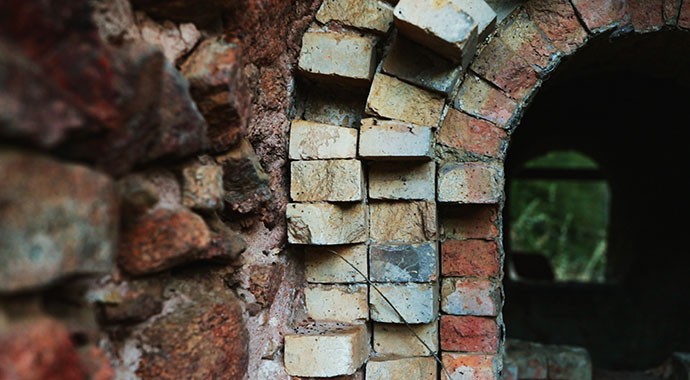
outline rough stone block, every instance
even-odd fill
[[[342,159],[355,158],[357,151],[357,129],[335,126],[331,125],[300,120],[292,120],[290,131],[289,152],[289,158],[293,160],[336,159]]]
[[[560,57],[556,54],[558,51],[530,18],[526,11],[522,9],[501,28],[500,38],[511,50],[515,51],[517,55],[521,57],[538,72],[542,76],[554,69]]]
[[[446,369],[450,375],[450,379],[448,377],[444,371],[441,371],[442,375],[441,379],[444,380],[495,380],[499,374],[498,365],[499,359],[494,355],[467,354],[455,353],[442,353],[442,360]]]
[[[532,66],[513,50],[500,38],[494,38],[484,48],[472,64],[471,69],[485,79],[491,82],[505,92],[508,96],[520,101],[529,97],[539,84],[537,73]]]
[[[494,239],[498,237],[499,231],[497,226],[498,210],[498,205],[451,205],[447,204],[440,207],[441,234],[444,239]]]
[[[571,54],[578,48],[584,44],[589,35],[580,22],[570,1],[566,0],[531,0],[525,4],[525,8],[533,21],[544,33],[553,44],[553,45],[566,54]]]
[[[363,244],[338,246],[320,247],[309,247],[305,248],[305,273],[307,281],[313,283],[358,283],[365,282],[368,275],[368,269],[367,246]],[[357,270],[353,269],[352,266],[348,265],[343,259],[353,265]],[[341,257],[329,252],[331,250]],[[356,271],[358,270],[363,273],[364,277],[361,274]]]
[[[453,108],[449,108],[448,112],[437,135],[437,141],[438,143],[458,150],[466,155],[473,156],[480,156],[496,158],[504,158],[506,149],[508,137],[506,132],[490,122],[475,118]]]
[[[399,201],[397,202],[374,202],[370,203],[370,233],[372,242],[385,243],[418,243],[435,240],[436,236],[436,211],[435,202],[415,201],[405,202]]]
[[[396,324],[374,323],[373,346],[375,352],[381,355],[386,355],[403,357],[408,356],[430,356],[431,352],[438,352],[438,322],[433,322],[428,324],[421,324],[411,325],[412,331],[405,325]],[[417,337],[421,338],[421,343],[420,341]]]
[[[629,14],[631,23],[635,31],[641,33],[659,30],[666,24],[664,16],[664,0],[627,0]]]
[[[489,280],[478,279],[444,278],[442,283],[441,296],[441,307],[444,312],[452,315],[497,316],[501,305],[500,286],[499,284]]]
[[[408,283],[406,284],[376,284],[374,288],[370,289],[370,318],[375,321],[389,323],[404,323],[396,311],[397,310],[407,323],[413,324],[424,323],[429,323],[435,320],[438,314],[438,284],[414,283]],[[388,299],[395,308],[395,311],[381,295],[379,291]]]
[[[509,123],[515,113],[518,103],[482,79],[472,73],[468,73],[465,78],[454,100],[454,107],[469,114],[490,121],[501,128],[510,128]]]
[[[435,281],[438,277],[438,260],[436,252],[436,244],[431,242],[420,244],[384,245],[374,245],[370,246],[369,260],[370,260],[370,280],[374,282],[428,282]]]
[[[418,163],[404,163],[376,162],[369,165],[369,195],[370,199],[386,199],[431,200],[435,199],[435,172],[436,166],[434,162]]]
[[[367,241],[367,209],[365,205],[359,203],[347,205],[337,205],[325,203],[315,203],[313,204],[288,204],[286,212],[288,236],[288,242],[294,244],[329,245],[360,243]]]
[[[433,357],[417,357],[415,358],[406,358],[390,360],[375,359],[368,362],[366,368],[366,380],[389,380],[393,379],[400,380],[437,380],[437,363]]]
[[[222,207],[223,203],[223,171],[221,166],[213,164],[194,164],[186,166],[182,169],[182,202],[184,206],[195,209],[208,210],[218,209]]]
[[[500,274],[500,259],[498,245],[495,241],[491,241],[476,239],[469,240],[448,240],[442,243],[442,248],[441,259],[444,276],[496,277]]]
[[[316,19],[322,23],[327,23],[331,21],[335,21],[352,27],[384,33],[389,30],[393,22],[393,8],[387,3],[375,0],[326,0],[321,5],[316,15]]]
[[[367,285],[363,284],[345,285],[322,285],[310,284],[305,290],[305,301],[308,316],[316,321],[353,322],[366,320],[369,314],[368,303]]]
[[[387,118],[400,120],[424,126],[436,126],[439,122],[444,105],[444,101],[441,96],[422,89],[385,74],[377,73],[374,77],[368,97],[366,107],[366,113]]]
[[[315,161],[292,161],[291,166],[291,187],[290,192],[292,200],[299,202],[322,201],[341,202],[362,200],[363,194],[363,174],[361,160],[317,160]]]
[[[440,321],[441,349],[445,351],[468,352],[472,352],[492,354],[498,352],[499,342],[499,329],[496,320],[492,318],[469,316],[462,316],[442,315]]]
[[[430,127],[413,125],[401,122],[372,119],[363,119],[360,131],[360,136],[359,155],[364,158],[371,159],[400,160],[429,160],[433,155],[433,135]]]
[[[297,330],[295,334],[286,334],[284,350],[285,354],[284,362],[286,371],[292,376],[319,377],[330,377],[353,374],[362,366],[369,356],[369,338],[365,324],[353,325],[320,324],[307,326]]]
[[[438,200],[441,202],[455,202],[469,204],[489,204],[498,203],[502,196],[504,184],[504,176],[502,167],[491,164],[479,163],[446,163],[438,170]]]
[[[371,79],[374,72],[374,47],[375,43],[372,38],[354,34],[313,32],[307,32],[303,36],[299,62],[299,68],[304,75],[323,81],[359,85],[366,85]]]
[[[572,3],[589,31],[593,33],[598,33],[614,27],[621,26],[629,21],[629,16],[627,13],[627,4],[626,0],[571,0]]]

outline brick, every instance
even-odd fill
[[[374,282],[430,282],[438,279],[438,262],[435,243],[428,242],[421,244],[381,245],[374,245],[370,246],[369,260],[370,260],[370,280]]]
[[[413,324],[424,323],[430,323],[436,319],[438,312],[438,284],[417,283],[397,284],[382,284],[375,284],[375,288],[370,289],[370,317],[373,321],[389,323],[404,323],[395,311],[396,309],[407,323]],[[381,295],[379,291],[388,299],[395,308],[395,310],[389,305]]]
[[[440,321],[441,349],[445,351],[468,352],[487,353],[491,354],[498,352],[499,342],[499,329],[496,320],[492,318],[469,316],[462,316],[442,315]]]
[[[354,34],[336,33],[308,32],[303,35],[299,61],[299,69],[305,75],[322,81],[358,85],[365,85],[371,81],[374,70],[374,40],[369,37],[364,37]]]
[[[359,155],[363,158],[372,159],[399,160],[429,160],[433,155],[433,136],[431,128],[424,126],[413,125],[402,122],[372,119],[363,119],[360,131]]]
[[[366,380],[388,380],[392,379],[401,380],[437,380],[437,363],[433,357],[417,357],[415,358],[406,358],[390,360],[376,359],[369,361],[366,366]]]
[[[293,120],[290,127],[289,158],[293,160],[336,159],[342,159],[355,158],[357,153],[357,129],[335,126],[331,125],[300,120]]]
[[[514,363],[517,368],[520,378],[540,380],[548,379],[548,358],[546,354],[545,346],[537,343],[523,341],[512,339],[507,339],[505,345],[506,355],[509,360]]]
[[[382,69],[384,73],[389,74],[430,91],[440,92],[447,95],[454,90],[459,80],[463,68],[457,65],[426,48],[398,34],[390,49],[383,60]]]
[[[213,164],[201,164],[195,163],[190,165],[186,165],[182,170],[182,202],[185,207],[202,210],[212,210],[221,208],[223,204],[223,171],[221,166]]]
[[[490,280],[478,279],[448,278],[444,278],[442,282],[441,295],[441,307],[444,312],[449,314],[456,315],[490,316],[494,317],[498,315],[501,303],[500,286],[499,284]]]
[[[393,9],[390,5],[380,1],[374,0],[325,0],[321,5],[316,15],[316,19],[322,23],[327,23],[331,21],[336,21],[342,24],[358,28],[384,33],[389,30],[393,22]]]
[[[324,247],[314,246],[305,248],[305,272],[306,280],[311,283],[358,283],[365,282],[368,275],[368,261],[367,246],[363,244],[355,245],[333,246]],[[353,265],[358,270],[364,274],[365,278],[343,260],[343,258]],[[339,257],[328,251],[332,251],[343,257]]]
[[[537,86],[539,84],[536,71],[521,57],[512,50],[504,41],[499,38],[494,38],[489,43],[480,53],[472,64],[471,69],[485,79],[497,86],[513,99],[522,100],[528,98]]]
[[[465,78],[454,101],[454,107],[469,114],[492,122],[502,128],[506,128],[510,127],[509,123],[516,111],[517,107],[517,102],[479,77],[469,72]]]
[[[453,108],[449,108],[441,127],[437,133],[437,143],[456,149],[471,157],[479,156],[482,157],[504,158],[507,147],[508,137],[506,131],[487,121],[478,119]]]
[[[584,44],[589,35],[580,22],[569,0],[531,0],[524,6],[533,21],[544,33],[553,44],[556,47],[565,54],[571,54],[578,48]]]
[[[398,199],[417,200],[431,200],[435,199],[435,184],[436,166],[433,161],[422,163],[412,163],[372,162],[369,166],[369,199],[385,199],[394,200]]]
[[[546,37],[543,33],[531,20],[527,12],[523,9],[516,13],[514,17],[512,18],[502,26],[499,37],[507,46],[534,68],[536,72],[542,76],[553,70],[558,62],[559,58],[556,54],[557,50]]]
[[[291,166],[291,183],[290,194],[293,201],[299,202],[322,201],[341,202],[362,200],[364,182],[361,161],[357,160],[318,160],[316,161],[292,161]]]
[[[385,74],[377,73],[373,80],[366,106],[366,112],[371,115],[376,115],[386,118],[395,119],[423,126],[436,126],[439,122],[444,105],[444,101],[441,96],[422,89]]]
[[[678,16],[678,20],[677,22],[679,27],[685,29],[690,29],[690,2],[686,1],[683,1]]]
[[[616,27],[622,26],[628,21],[627,8],[627,4],[626,0],[570,0],[573,4],[588,30],[593,33],[598,33]]]
[[[365,107],[366,103],[367,92],[357,89],[350,91],[344,88],[334,92],[329,86],[314,85],[310,87],[304,107],[304,119],[317,122],[338,126],[354,128],[358,127],[361,119],[362,111]]]
[[[428,324],[418,324],[409,326],[397,324],[377,323],[373,323],[373,348],[377,354],[395,356],[430,356],[432,352],[437,352],[439,344],[438,341],[438,322],[433,322]]]
[[[445,371],[441,371],[442,375],[441,380],[494,380],[498,377],[498,360],[497,356],[493,355],[465,354],[457,353],[442,353],[442,361],[446,370],[450,373],[450,379],[446,375]]]
[[[663,6],[662,10],[664,21],[666,25],[673,26],[677,24],[682,0],[663,0]]]
[[[498,205],[444,205],[440,208],[441,232],[442,238],[447,239],[493,239],[499,237],[499,231],[497,226],[498,210]]]
[[[504,357],[503,367],[500,376],[499,380],[519,380],[518,372],[518,368],[516,364],[510,360]]]
[[[317,377],[330,377],[353,374],[358,368],[362,366],[369,356],[369,337],[365,325],[314,324],[299,329],[295,334],[286,334],[284,340],[284,362],[287,373],[292,376]]]
[[[436,208],[435,202],[417,201],[399,201],[395,202],[370,202],[370,234],[372,242],[383,243],[419,243],[436,240]]]
[[[367,209],[365,205],[359,203],[347,205],[337,205],[325,203],[303,204],[292,204],[287,205],[286,215],[287,219],[288,242],[294,244],[327,245],[334,245],[366,242],[368,237],[367,230]]]
[[[488,204],[497,203],[501,200],[504,184],[504,176],[502,167],[495,165],[476,162],[477,163],[447,163],[440,167],[438,171],[438,186],[437,197],[440,202],[453,202],[475,204]]]
[[[660,30],[665,25],[664,12],[664,8],[663,10],[665,0],[627,0],[628,7],[628,11],[630,15],[630,21],[635,31],[640,33]]]
[[[368,288],[366,284],[342,285],[331,285],[309,284],[305,290],[305,302],[308,316],[314,320],[319,321],[324,321],[345,322],[349,323],[367,319],[369,314],[368,303],[368,296],[367,292]]]
[[[447,276],[495,277],[500,274],[500,259],[498,245],[495,241],[473,239],[471,240],[449,240],[442,243],[442,251],[441,255],[442,269],[442,275]]]
[[[548,369],[549,379],[558,380],[580,379],[587,380],[592,380],[592,363],[588,352],[585,348],[570,346],[546,346],[548,350]]]

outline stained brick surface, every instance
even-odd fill
[[[461,241],[453,240],[449,240],[442,243],[442,251],[441,255],[442,265],[442,275],[447,276],[494,277],[499,275],[500,271],[500,262],[498,244],[494,241],[490,241],[474,239]]]
[[[459,316],[443,315],[440,320],[441,350],[447,351],[493,353],[497,353],[499,342],[499,332],[498,325],[495,319],[491,318],[468,316]]]

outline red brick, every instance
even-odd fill
[[[631,22],[635,31],[640,32],[647,32],[661,29],[665,23],[663,13],[664,0],[628,0],[628,9],[630,16]]]
[[[478,119],[457,110],[450,108],[437,136],[437,142],[450,147],[459,149],[467,153],[499,158],[504,156],[505,148],[507,141],[507,133],[490,122]]]
[[[474,240],[451,240],[442,243],[442,274],[445,276],[463,276],[486,277],[497,277],[500,271],[500,266],[498,244],[494,241],[490,241],[473,239]]]
[[[557,50],[530,18],[527,12],[523,9],[507,22],[503,26],[499,35],[504,42],[538,72],[550,71],[555,66],[553,57]]]
[[[678,26],[685,29],[690,29],[690,1],[683,1],[682,6],[681,6],[678,18]]]
[[[460,316],[442,315],[440,321],[440,335],[441,349],[445,351],[496,353],[499,345],[499,332],[498,325],[495,319],[491,318],[468,316]]]
[[[463,239],[492,239],[498,237],[499,231],[496,224],[498,215],[498,205],[443,205],[440,211],[441,218],[442,234],[444,238]]]
[[[572,3],[575,7],[581,18],[590,32],[595,33],[603,31],[617,26],[621,26],[627,23],[629,16],[627,13],[627,5],[626,0],[572,0]]]
[[[492,122],[502,128],[506,128],[517,108],[517,102],[510,98],[487,82],[471,73],[467,74],[454,101],[455,107],[469,114]]]
[[[462,353],[442,353],[442,360],[445,370],[441,371],[443,380],[495,380],[498,374],[497,365],[498,363],[497,356],[493,355],[461,354]],[[446,372],[450,373],[451,379],[448,378]]]
[[[663,0],[663,11],[662,11],[664,19],[666,25],[676,25],[678,22],[678,18],[680,10],[681,4],[681,0]]]
[[[498,38],[494,38],[481,52],[474,62],[471,67],[472,70],[501,89],[509,96],[515,99],[522,100],[526,98],[536,87],[538,83],[537,75],[534,69],[521,57],[514,52],[505,42]]]
[[[561,51],[567,54],[571,54],[578,48],[583,45],[589,35],[580,22],[571,4],[568,0],[531,0],[525,6],[528,13],[533,21],[544,33],[553,44]]]

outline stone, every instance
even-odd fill
[[[370,235],[372,242],[379,243],[420,243],[435,240],[437,234],[436,229],[436,211],[435,202],[417,201],[411,201],[407,202],[400,201],[396,202],[371,202],[369,206],[370,210]]]
[[[546,36],[552,43],[557,48],[565,54],[571,54],[578,48],[584,45],[589,35],[580,22],[571,2],[567,0],[531,0],[524,6],[530,17],[537,27],[544,32]]]
[[[258,209],[271,199],[272,195],[269,185],[269,178],[261,164],[260,160],[249,141],[243,138],[233,149],[213,158],[223,169],[224,205],[230,210],[245,214]]]
[[[492,277],[494,278],[499,276],[501,267],[499,250],[498,245],[495,241],[478,239],[473,239],[469,240],[447,240],[442,243],[441,248],[441,267],[443,268],[442,275],[446,276],[481,277],[485,278]]]
[[[370,360],[366,366],[366,380],[387,380],[391,379],[402,380],[437,380],[437,363],[433,357],[418,357],[416,358],[405,358],[389,360],[377,359]]]
[[[141,322],[161,312],[163,304],[163,290],[162,281],[158,280],[150,280],[146,278],[126,281],[117,284],[113,283],[108,283],[103,287],[94,292],[89,300],[93,301],[97,304],[100,318],[107,324],[128,323],[136,323]]]
[[[500,38],[493,38],[482,50],[472,64],[471,68],[474,72],[495,85],[506,93],[510,97],[519,101],[527,99],[533,92],[539,84],[536,70],[513,50]]]
[[[501,27],[499,38],[512,50],[528,64],[542,77],[553,70],[560,59],[558,51],[530,18],[526,11],[522,9],[515,14],[512,18]]]
[[[371,38],[354,34],[315,32],[307,32],[303,36],[298,68],[304,75],[322,81],[364,86],[370,82],[374,73],[374,49],[375,41]]]
[[[382,245],[374,245],[370,246],[369,258],[370,278],[371,282],[431,282],[438,279],[438,261],[435,243],[424,243],[422,244]]]
[[[438,322],[434,322],[427,324],[416,324],[409,327],[405,325],[385,323],[373,323],[373,348],[376,353],[385,356],[396,356],[400,357],[413,356],[431,356],[433,352],[437,352],[439,347],[438,338]]]
[[[592,363],[588,352],[584,347],[566,346],[548,346],[548,369],[549,379],[560,380],[577,379],[592,380]]]
[[[368,277],[368,261],[367,246],[363,244],[352,245],[320,247],[311,246],[305,248],[305,275],[308,282],[313,283],[364,283]]]
[[[665,26],[664,11],[664,0],[627,0],[628,11],[630,15],[630,21],[635,31],[641,33],[656,31]]]
[[[501,128],[510,129],[510,123],[517,109],[517,102],[479,77],[469,72],[465,78],[454,100],[454,104],[455,108],[473,116],[490,121]]]
[[[471,163],[447,163],[441,166],[438,171],[438,189],[437,193],[439,202],[454,202],[466,204],[489,204],[498,203],[502,197],[504,185],[504,175],[502,167],[491,164],[476,162]]]
[[[201,37],[201,34],[193,23],[183,23],[179,25],[167,20],[161,23],[157,23],[142,12],[135,12],[136,23],[141,35],[141,39],[145,42],[156,47],[160,48],[167,59],[174,63],[183,56],[188,53],[194,48]]]
[[[441,308],[445,313],[455,315],[489,316],[494,317],[498,315],[501,305],[500,285],[490,280],[478,279],[448,278],[444,278],[442,282],[441,295]]]
[[[621,26],[628,22],[629,15],[627,13],[627,4],[626,0],[572,0],[572,3],[586,26],[591,33],[598,33],[613,28]]]
[[[284,361],[286,370],[291,376],[314,377],[330,377],[354,374],[365,362],[369,356],[369,337],[366,326],[362,324],[349,325],[341,324],[322,324],[311,325],[298,329],[296,333],[286,334],[284,340]]]
[[[408,200],[431,200],[435,199],[435,172],[436,166],[434,162],[418,163],[371,162],[369,166],[369,199]]]
[[[464,316],[442,315],[440,321],[441,350],[446,351],[487,353],[490,354],[497,353],[499,346],[499,328],[495,319],[482,317],[468,316]]]
[[[438,284],[418,283],[404,283],[400,284],[380,283],[371,286],[369,303],[370,311],[370,317],[373,321],[389,323],[404,323],[403,320],[409,324],[430,323],[436,319],[438,312]],[[389,304],[386,299],[392,303]],[[395,309],[390,306],[392,304]]]
[[[223,204],[223,170],[218,164],[205,164],[193,163],[182,168],[182,203],[185,207],[202,210],[213,210],[220,209]]]
[[[386,33],[390,28],[393,22],[393,9],[390,5],[380,1],[374,0],[326,0],[321,5],[316,15],[316,19],[322,23],[327,23],[332,21],[336,21],[346,25],[361,29],[370,30],[381,33]]]
[[[361,160],[316,160],[314,161],[292,161],[291,166],[291,182],[290,193],[292,201],[301,202],[327,201],[336,202],[362,201],[363,191],[363,174]]]
[[[81,347],[79,353],[81,365],[86,375],[86,379],[95,380],[110,380],[115,379],[116,375],[115,371],[111,363],[111,360],[107,353],[102,349],[93,345],[88,345],[85,347]]]
[[[286,213],[287,217],[288,242],[294,244],[327,245],[333,245],[357,243],[365,242],[368,238],[367,207],[359,203],[347,205],[343,204],[336,205],[327,203],[299,204],[288,204]]]
[[[118,204],[114,183],[108,176],[81,165],[63,163],[38,154],[14,150],[0,150],[0,177],[2,181],[0,188],[0,270],[0,293],[21,291],[44,286],[63,278],[76,275],[107,273],[111,271],[116,248],[119,223]]]
[[[443,239],[496,239],[499,235],[499,230],[497,224],[499,210],[497,205],[455,205],[445,204],[439,209],[440,217],[441,235]]]
[[[356,158],[357,150],[357,142],[358,134],[356,129],[336,126],[331,125],[300,120],[292,120],[290,129],[289,152],[289,158],[293,160],[336,159],[352,159]]]
[[[354,128],[358,128],[362,117],[362,111],[365,107],[368,90],[364,91],[360,89],[349,90],[344,88],[334,92],[331,88],[325,86],[313,85],[308,91],[307,97],[304,107],[304,119],[325,124]]]
[[[423,126],[435,127],[439,122],[444,105],[444,101],[441,96],[422,89],[385,74],[377,73],[374,77],[367,100],[366,113],[386,118],[395,119]]]
[[[369,312],[368,303],[368,288],[366,284],[343,285],[332,285],[310,284],[305,290],[305,302],[308,316],[312,319],[318,321],[326,321],[351,323],[368,319]]]
[[[440,372],[442,373],[441,380],[492,380],[496,379],[499,373],[499,360],[497,356],[493,355],[470,354],[458,353],[442,353],[442,360],[446,371],[450,374],[450,379],[444,370]]]
[[[429,160],[433,155],[433,136],[431,128],[424,126],[420,126],[394,121],[390,121],[374,119],[363,119],[360,131],[359,156],[367,159],[392,160]]]
[[[464,155],[471,157],[486,157],[502,159],[505,155],[507,149],[508,137],[506,131],[487,121],[475,118],[453,108],[449,108],[441,127],[437,133],[437,143],[458,150]]]

